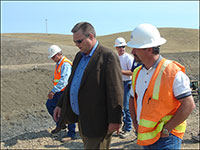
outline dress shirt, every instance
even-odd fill
[[[84,71],[88,64],[98,44],[98,40],[95,45],[92,49],[90,53],[87,55],[84,54],[86,53],[82,53],[82,57],[75,71],[72,81],[70,88],[70,101],[72,109],[75,114],[79,115],[79,111],[78,96],[80,85]]]

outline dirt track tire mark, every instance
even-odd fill
[[[54,63],[43,63],[39,64],[35,63],[36,64],[28,64],[14,65],[5,65],[1,66],[1,70],[7,69],[11,70],[15,70],[24,69],[36,68],[40,66],[52,66],[56,64]]]

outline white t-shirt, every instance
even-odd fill
[[[151,78],[156,68],[155,67],[151,67],[148,71],[144,66],[139,73],[138,78],[136,82],[136,92],[138,97],[137,98],[137,120],[139,125],[139,123],[141,110],[142,108],[142,102],[144,94],[149,84]],[[178,71],[176,75],[173,84],[173,92],[175,97],[179,96],[180,95],[191,91],[190,86],[190,81],[187,75],[181,71]],[[133,96],[133,87],[131,87],[131,93],[130,91],[132,98]]]
[[[126,53],[122,54],[124,55],[118,56],[119,58],[122,70],[131,70],[132,65],[134,60],[133,56],[129,55],[131,54]],[[124,81],[131,80],[132,76],[122,75],[122,80]]]

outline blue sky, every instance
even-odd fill
[[[158,27],[169,27],[188,28],[199,29],[199,6],[198,1],[152,1],[106,1],[59,1],[61,2],[41,1],[34,2],[23,1],[19,2],[15,1],[11,2],[5,1],[1,2],[1,33],[46,33],[46,28],[48,33],[63,34],[72,34],[71,31],[72,27],[78,22],[85,21],[90,22],[95,28],[98,35],[106,35],[120,32],[131,31],[139,24],[144,23],[150,23]]]

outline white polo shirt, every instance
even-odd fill
[[[149,83],[152,76],[158,64],[162,58],[162,56],[160,56],[156,63],[155,63],[153,67],[149,68],[148,70],[143,66],[140,72],[139,73],[136,83],[136,93],[138,97],[137,98],[137,118],[138,124],[139,124],[141,109],[142,111],[142,103],[143,97],[147,88],[148,88]],[[187,75],[181,71],[178,71],[176,75],[173,84],[173,90],[174,96],[178,99],[180,99],[187,96],[191,95],[190,82],[190,81]],[[133,87],[131,87],[131,95],[133,98]]]
[[[133,56],[129,55],[131,54],[126,53],[122,54],[124,55],[118,56],[119,58],[122,70],[131,70],[134,59]],[[122,79],[123,81],[127,81],[132,79],[132,76],[122,75]]]

